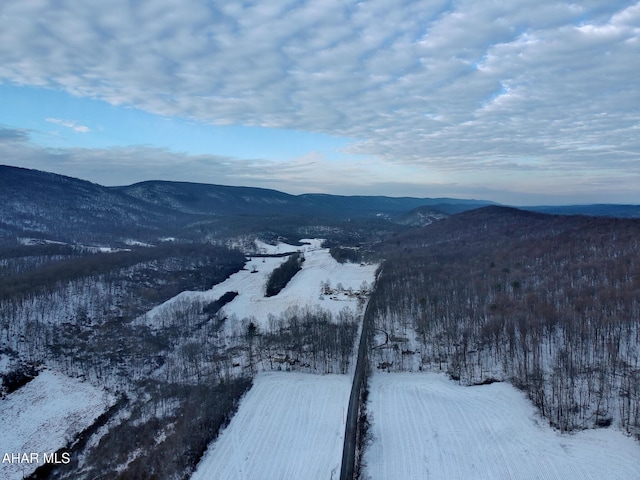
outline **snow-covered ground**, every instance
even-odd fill
[[[3,374],[9,371],[10,363],[11,363],[11,359],[8,354],[0,353],[0,374]]]
[[[292,253],[297,251],[301,251],[304,249],[314,248],[319,248],[322,242],[321,240],[313,239],[304,241],[310,245],[295,246],[281,242],[275,245],[272,245],[259,240],[255,240],[254,243],[258,253],[271,255],[276,254]]]
[[[341,264],[331,257],[329,249],[321,248],[322,239],[304,240],[309,244],[298,247],[281,243],[273,246],[260,242],[256,242],[259,249],[269,254],[303,251],[305,258],[302,268],[278,295],[271,297],[264,296],[266,282],[271,272],[285,261],[288,257],[252,257],[246,264],[244,269],[232,275],[226,280],[216,285],[210,290],[203,292],[183,292],[147,313],[144,319],[146,323],[157,324],[162,315],[162,311],[180,302],[203,301],[208,302],[215,301],[227,292],[236,291],[239,295],[222,309],[227,317],[235,315],[238,320],[253,317],[259,327],[266,327],[269,314],[278,315],[293,306],[304,307],[318,306],[335,314],[346,307],[356,311],[358,303],[358,299],[345,293],[348,289],[359,290],[364,281],[370,286],[374,283],[377,265]],[[334,290],[339,284],[344,288],[344,292],[328,295],[322,295],[322,284],[328,281]]]
[[[317,375],[289,372],[260,373],[255,379],[254,384],[240,404],[239,410],[218,440],[210,446],[191,480],[217,479],[238,480],[250,479],[275,480],[285,479],[326,480],[339,477],[344,435],[346,409],[350,393],[351,377],[343,375]]]
[[[90,426],[112,403],[113,399],[102,391],[86,383],[46,369],[30,382],[0,401],[0,474],[0,478],[9,480],[22,478],[43,464],[44,454],[50,455],[66,445],[68,440],[76,434]],[[37,462],[7,461],[13,456],[27,454],[29,460],[39,460]],[[58,461],[65,460],[59,456]]]
[[[48,245],[46,244],[55,245],[68,245],[68,243],[63,242],[44,239],[40,239],[25,237],[18,237],[17,242],[21,245],[27,246],[42,245]]]
[[[612,428],[584,431],[573,434],[561,434],[548,427],[522,392],[505,383],[471,387],[460,386],[443,375],[432,373],[422,374],[395,373],[374,375],[371,379],[368,411],[373,415],[373,443],[365,452],[366,472],[372,480],[387,479],[608,479],[640,479],[640,443]]]

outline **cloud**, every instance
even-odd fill
[[[23,129],[15,129],[4,127],[0,124],[0,143],[17,142],[21,142],[29,140],[29,132]]]
[[[629,203],[637,191],[637,186],[640,182],[640,172],[636,165],[624,172],[604,167],[598,170],[574,171],[570,183],[564,171],[536,168],[536,159],[520,159],[522,164],[533,164],[533,168],[525,169],[501,159],[492,160],[502,169],[504,175],[497,177],[490,168],[461,170],[442,174],[420,165],[392,164],[374,156],[349,158],[339,161],[329,159],[316,151],[289,161],[276,161],[257,158],[249,159],[216,155],[191,155],[162,148],[140,145],[112,148],[69,148],[49,149],[34,144],[21,132],[0,128],[0,156],[4,164],[52,172],[84,179],[104,185],[122,185],[148,180],[167,180],[271,188],[293,194],[310,193],[326,193],[348,195],[378,195],[382,194],[394,196],[474,198],[516,205],[560,203]]]
[[[535,171],[536,175],[606,170],[621,175],[630,168],[637,174],[639,153],[640,91],[637,86],[637,53],[640,46],[640,2],[593,0],[575,3],[525,0],[500,2],[465,0],[453,2],[443,0],[299,1],[243,3],[160,0],[138,2],[60,1],[55,3],[6,0],[0,7],[0,80],[63,89],[75,95],[98,98],[117,105],[130,105],[159,115],[178,116],[216,124],[238,124],[305,130],[358,139],[347,152],[448,175],[490,170],[495,175],[515,171]],[[72,122],[59,123],[70,128],[87,128]]]
[[[91,131],[90,128],[84,125],[80,125],[73,121],[66,120],[55,118],[46,118],[45,120],[50,123],[52,123],[63,126],[69,128],[78,133],[87,133]]]

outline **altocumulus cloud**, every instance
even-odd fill
[[[372,192],[376,191],[377,175],[370,172],[385,168],[384,163],[376,160],[335,162],[326,159],[323,155],[313,152],[307,155],[287,161],[275,161],[263,159],[245,159],[216,155],[194,155],[146,145],[105,148],[46,148],[33,143],[27,130],[6,128],[0,124],[0,156],[4,164],[55,172],[87,179],[100,179],[100,183],[106,185],[122,185],[122,171],[127,171],[127,183],[155,179],[170,179],[176,181],[192,181],[195,177],[199,182],[276,188],[292,193],[324,192],[327,185],[331,185],[334,193],[353,193],[350,178],[358,177],[364,189],[370,187]],[[423,191],[423,185],[403,183],[401,173],[391,187],[403,192],[410,188],[417,195]],[[387,175],[387,180],[394,180],[393,175]]]
[[[640,3],[599,0],[577,2],[517,0],[505,2],[417,0],[235,2],[182,0],[30,2],[7,0],[0,5],[0,79],[9,82],[63,89],[73,94],[101,99],[113,104],[130,105],[157,114],[190,118],[215,124],[238,124],[306,130],[357,139],[347,152],[370,155],[383,160],[463,176],[478,170],[498,172],[532,172],[542,180],[545,172],[580,174],[585,184],[597,177],[638,179],[640,101],[637,74],[640,39]]]
[[[0,125],[0,156],[3,164],[57,172],[82,178],[100,178],[103,185],[122,185],[121,171],[127,171],[130,183],[152,179],[192,180],[194,171],[202,182],[237,184],[250,177],[253,173],[263,175],[268,182],[273,175],[274,167],[273,162],[258,159],[250,160],[213,155],[189,155],[162,148],[140,145],[106,148],[47,148],[36,145],[32,142],[28,131],[8,128]]]

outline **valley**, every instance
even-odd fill
[[[127,355],[118,341],[120,359],[107,359],[76,342],[72,350],[65,350],[59,361],[51,353],[51,346],[35,354],[51,368],[65,372],[67,380],[78,375],[126,399],[102,428],[93,433],[84,453],[64,450],[74,462],[53,467],[55,476],[74,478],[85,469],[90,475],[105,464],[95,465],[95,454],[108,448],[115,438],[131,437],[131,444],[121,441],[110,460],[109,471],[134,473],[149,467],[149,455],[155,455],[159,447],[168,448],[189,432],[177,430],[176,413],[184,415],[203,400],[192,395],[207,395],[211,384],[221,383],[219,394],[230,395],[229,388],[248,379],[259,381],[250,391],[230,429],[272,429],[261,425],[232,427],[238,422],[256,421],[254,401],[282,415],[291,415],[298,409],[297,422],[307,421],[296,444],[307,442],[310,456],[316,437],[307,438],[305,432],[317,432],[319,423],[327,426],[326,441],[334,445],[334,450],[318,467],[317,478],[323,478],[328,470],[339,469],[344,433],[344,420],[354,363],[354,350],[367,299],[375,281],[376,264],[338,263],[322,245],[323,240],[303,239],[299,245],[255,243],[255,256],[249,256],[240,270],[207,290],[185,290],[141,315],[133,316],[119,327],[123,334],[134,331],[139,339],[154,345]],[[97,306],[101,299],[80,290],[72,296],[35,298],[48,303],[51,314],[39,320],[54,331],[61,326],[55,317],[72,315],[81,307],[85,320],[77,327],[83,336],[101,326],[94,321],[102,315],[84,302],[91,300]],[[270,274],[296,251],[305,256],[302,267],[277,295],[266,297],[264,288]],[[6,397],[10,401],[31,386],[35,387],[49,369],[34,373],[36,378]],[[2,468],[19,476],[26,466],[7,464]],[[288,463],[292,457],[283,456],[275,471],[289,471]],[[247,449],[265,450],[273,440],[267,438],[268,444],[245,443]],[[329,398],[335,418],[320,413]],[[30,444],[17,438],[10,442],[16,450]],[[16,357],[7,357],[7,369],[13,368]],[[136,440],[145,431],[152,443]],[[90,288],[103,291],[113,287],[98,284]],[[165,476],[168,467],[157,464],[159,474]],[[218,432],[214,430],[199,440],[205,442]],[[310,401],[301,403],[301,392],[306,392]],[[223,409],[218,413],[227,419],[231,411]],[[79,306],[68,305],[69,298],[75,298]],[[268,375],[268,371],[282,371],[280,376]],[[29,472],[36,472],[36,464],[25,468]],[[299,469],[306,468],[308,461],[301,461]],[[258,463],[253,468],[260,472],[264,466]],[[170,427],[163,427],[157,420],[165,421]],[[208,443],[201,443],[201,456]],[[276,426],[280,420],[276,417],[271,419]],[[140,426],[132,429],[132,419]],[[217,443],[208,446],[216,451]],[[32,311],[19,308],[23,314]],[[149,362],[152,352],[156,360]]]
[[[6,453],[56,453],[66,462],[2,462],[2,478],[120,479],[137,478],[340,478],[345,440],[355,444],[352,478],[635,478],[640,472],[640,219],[553,214],[453,199],[399,199],[311,195],[291,196],[267,190],[159,182],[112,188],[36,172],[13,172],[0,219],[0,421]],[[347,421],[358,355],[361,361],[352,427]],[[58,194],[64,197],[60,204],[45,205]],[[38,187],[42,197],[28,196]]]

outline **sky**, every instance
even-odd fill
[[[0,163],[69,175],[105,185],[126,185],[145,180],[171,180],[271,188],[290,193],[474,198],[514,205],[640,202],[640,2],[587,0],[574,3],[551,0],[358,0],[211,1],[197,0],[3,0],[0,4]]]

